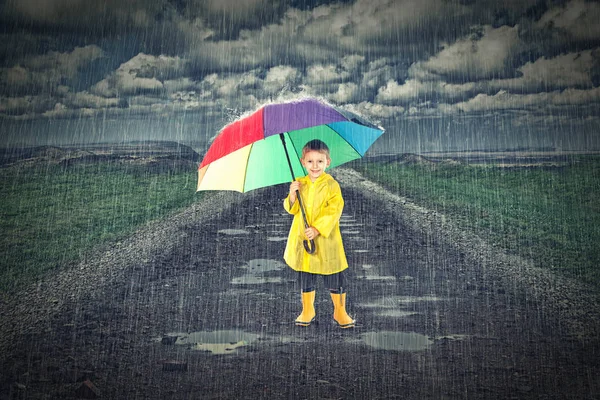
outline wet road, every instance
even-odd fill
[[[1,398],[14,398],[26,392],[30,398],[71,398],[87,378],[102,398],[137,399],[255,398],[458,399],[536,399],[597,398],[600,394],[597,342],[582,342],[562,330],[559,316],[550,315],[539,301],[513,282],[502,282],[480,265],[470,264],[461,253],[437,237],[420,235],[407,229],[399,220],[383,210],[385,205],[351,189],[343,190],[346,205],[340,226],[348,259],[348,311],[357,321],[356,329],[342,330],[333,325],[331,298],[319,280],[316,303],[317,321],[306,329],[292,323],[302,308],[294,273],[283,263],[282,256],[291,217],[282,209],[283,187],[255,191],[243,196],[243,201],[202,224],[192,221],[179,227],[177,247],[142,260],[121,280],[107,287],[103,296],[79,300],[54,317],[46,331],[31,333],[16,357],[27,360],[27,386]],[[26,367],[14,367],[17,375]]]

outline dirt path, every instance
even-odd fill
[[[348,309],[360,324],[353,330],[338,330],[331,322],[332,305],[321,285],[317,297],[318,322],[305,329],[295,327],[292,322],[300,310],[299,296],[292,272],[280,262],[290,219],[281,209],[282,188],[261,190],[247,194],[214,194],[210,203],[196,204],[166,224],[154,225],[64,273],[49,278],[31,290],[2,304],[0,399],[74,398],[95,393],[104,399],[288,398],[519,399],[594,399],[600,397],[600,348],[597,299],[572,283],[539,272],[524,261],[503,254],[453,228],[443,217],[419,208],[365,180],[351,170],[337,170],[346,202],[341,228],[349,261]],[[86,379],[94,385],[93,391],[81,387]]]

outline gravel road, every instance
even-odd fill
[[[349,261],[348,310],[358,320],[357,328],[343,331],[331,323],[332,306],[327,292],[320,287],[317,296],[317,322],[305,329],[292,324],[301,307],[294,274],[281,261],[290,219],[280,205],[287,188],[279,186],[246,193],[211,193],[170,219],[149,224],[122,242],[98,250],[61,272],[44,277],[38,283],[0,302],[0,399],[98,398],[109,399],[285,398],[522,399],[595,399],[600,397],[600,325],[598,296],[593,290],[568,279],[559,278],[458,229],[448,219],[389,192],[350,169],[337,168],[332,173],[340,183],[347,204],[340,224]]]

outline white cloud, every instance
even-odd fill
[[[167,80],[163,82],[163,87],[170,93],[172,93],[197,89],[199,83],[195,81],[188,77],[176,78],[178,79]]]
[[[50,117],[51,118],[56,117],[69,116],[72,114],[72,110],[69,110],[64,104],[60,103],[56,103],[54,108],[46,111],[42,114],[46,117]]]
[[[71,108],[98,108],[113,107],[117,106],[119,102],[119,98],[107,98],[100,96],[95,95],[84,91],[72,94],[67,95],[64,101],[65,105]]]
[[[124,63],[113,73],[108,77],[94,85],[91,89],[92,92],[106,97],[114,97],[124,95],[130,95],[142,91],[160,91],[164,87],[162,81],[183,74],[187,62],[183,59],[179,57],[155,56],[140,53]]]
[[[31,110],[32,106],[32,98],[29,96],[25,97],[18,97],[0,98],[0,114],[22,114],[26,112]]]
[[[573,38],[583,40],[588,39],[597,40],[600,36],[600,4],[597,2],[578,0],[574,0],[567,3],[562,7],[552,8],[545,13],[535,25],[539,28],[545,28],[556,29],[565,32]]]
[[[7,115],[25,115],[32,114],[32,115],[44,112],[52,107],[54,103],[46,96],[34,95],[27,95],[29,96],[13,97],[0,97],[0,114]]]
[[[502,90],[521,93],[547,91],[569,88],[593,88],[592,74],[595,67],[599,62],[598,51],[587,50],[577,53],[564,54],[553,58],[542,57],[533,62],[529,62],[516,70],[522,75],[518,78],[483,80],[461,84],[454,84],[443,81],[440,76],[435,76],[435,81],[431,76],[424,80],[418,79],[408,79],[402,85],[394,80],[390,80],[384,85],[379,88],[376,101],[380,103],[389,104],[399,102],[404,103],[414,101],[436,100],[446,102],[452,102],[477,93],[484,94],[496,93]]]
[[[290,66],[283,65],[270,68],[264,75],[263,79],[259,78],[260,70],[251,70],[245,73],[239,74],[211,74],[206,76],[197,86],[200,92],[199,96],[203,98],[210,97],[215,101],[220,101],[233,105],[245,105],[254,106],[260,99],[264,100],[283,95],[288,92],[296,92],[300,90],[301,74],[297,69]]]
[[[470,82],[462,84],[453,84],[442,81],[422,81],[414,79],[409,79],[401,85],[393,80],[388,81],[386,85],[379,88],[376,98],[376,102],[387,104],[399,102],[405,103],[415,101],[422,102],[430,100],[437,100],[450,101],[468,96],[469,94],[481,89],[486,86],[480,83]]]
[[[201,40],[191,41],[188,56],[193,63],[202,66],[203,69],[216,70],[242,71],[255,68],[276,65],[282,58],[303,59],[320,59],[327,56],[312,46],[307,50],[301,32],[310,17],[310,11],[302,11],[294,9],[289,9],[278,23],[268,24],[257,30],[244,30],[240,31],[239,37],[233,40],[225,40],[211,41]]]
[[[11,115],[43,115],[49,117],[68,116],[74,113],[78,114],[78,110],[83,109],[90,110],[117,107],[119,103],[119,99],[115,98],[107,98],[95,95],[87,92],[71,93],[65,88],[58,91],[62,96],[54,98],[44,95],[0,98],[0,114]]]
[[[358,0],[348,6],[337,3],[315,8],[305,30],[306,37],[315,42],[334,41],[347,48],[353,48],[358,44],[370,42],[374,46],[374,39],[396,37],[396,32],[422,28],[432,22],[463,15],[468,12],[468,8],[455,2],[441,2],[437,0],[405,0],[400,3],[395,0]]]
[[[301,80],[301,73],[296,68],[289,66],[276,66],[269,69],[263,83],[263,88],[266,93],[273,94],[283,90],[288,90],[298,85]]]
[[[505,110],[511,110],[536,109],[550,105],[557,106],[561,106],[584,105],[592,103],[600,103],[600,88],[594,88],[589,90],[575,89],[568,89],[561,91],[557,91],[528,94],[512,94],[505,91],[501,91],[494,95],[480,94],[465,102],[455,104],[451,109],[467,112],[481,112]]]
[[[439,2],[439,0],[404,0],[400,6],[396,0],[359,0],[352,4],[334,3],[319,6],[311,10],[301,10],[290,7],[277,22],[268,24],[254,30],[247,29],[240,31],[240,35],[233,40],[208,41],[202,40],[190,41],[191,50],[190,55],[195,63],[209,69],[226,68],[230,70],[238,70],[275,65],[284,59],[294,64],[296,60],[325,66],[333,60],[347,56],[340,63],[344,71],[351,71],[364,61],[361,52],[368,47],[370,54],[380,53],[393,54],[395,50],[389,45],[392,38],[398,46],[408,42],[398,40],[398,32],[408,30],[418,31],[436,21],[442,23],[446,18],[461,16],[468,12],[468,8],[453,2]],[[223,6],[228,8],[231,3],[226,2]]]
[[[99,47],[95,45],[90,45],[83,47],[76,47],[70,52],[61,52],[51,51],[42,55],[32,56],[18,60],[16,66],[5,68],[0,68],[0,88],[3,88],[5,92],[24,90],[30,93],[48,92],[53,90],[67,80],[73,79],[81,70],[92,62],[104,56],[103,50]]]
[[[401,106],[389,106],[380,104],[376,104],[368,102],[361,102],[357,104],[348,104],[343,107],[349,110],[368,119],[372,122],[376,123],[376,121],[382,118],[390,118],[401,115],[405,113],[405,108]]]
[[[398,100],[401,100],[406,97],[407,94],[413,97],[412,92],[408,85],[400,85],[394,80],[389,80],[385,86],[379,88],[377,96],[376,101],[380,103],[387,103],[394,102]]]
[[[396,71],[390,64],[390,60],[386,58],[378,59],[369,63],[366,71],[363,75],[361,85],[368,89],[376,89],[382,86],[387,82],[394,79],[396,75]]]
[[[410,76],[422,78],[434,74],[461,80],[470,80],[492,78],[504,75],[509,61],[523,46],[518,34],[518,27],[503,26],[499,28],[494,28],[485,25],[481,36],[477,35],[461,39],[447,46],[437,54],[426,61],[415,63],[409,69]]]
[[[0,81],[4,86],[9,87],[21,86],[25,87],[33,83],[37,83],[34,78],[30,71],[19,65],[9,68],[0,68]]]
[[[163,88],[162,82],[155,78],[139,78],[134,75],[127,73],[117,74],[116,89],[115,95],[124,94],[130,94],[138,92],[138,91],[153,90],[155,91]]]
[[[588,50],[576,53],[572,53],[564,54],[551,58],[542,57],[533,62],[529,62],[517,69],[523,75],[518,78],[499,80],[491,82],[490,86],[498,88],[509,89],[513,89],[521,91],[546,91],[555,89],[572,88],[589,88],[593,86],[592,76],[594,69],[600,64],[600,51],[596,51]]]
[[[358,96],[359,90],[358,85],[352,82],[338,84],[338,88],[336,92],[328,96],[331,100],[339,104],[351,102],[356,100]]]
[[[339,82],[347,78],[351,75],[346,71],[342,70],[335,65],[331,64],[326,65],[316,64],[317,65],[312,65],[307,68],[307,83],[320,84],[324,84],[334,82]]]
[[[139,54],[122,64],[117,71],[122,71],[138,77],[150,78],[153,77],[169,77],[175,75],[180,75],[186,68],[187,61],[177,56],[173,57],[161,55],[159,56],[148,55],[140,52]]]
[[[276,66],[271,68],[270,68],[266,75],[265,80],[264,78],[265,83],[274,83],[279,84],[298,79],[300,75],[297,69],[293,67],[289,66]]]
[[[43,55],[32,57],[24,61],[24,65],[31,70],[54,70],[62,76],[72,77],[77,73],[78,69],[99,58],[105,55],[103,51],[100,47],[94,45],[90,45],[83,47],[75,47],[73,51],[64,53],[51,51]]]
[[[341,65],[344,70],[351,72],[358,69],[365,61],[365,57],[361,55],[353,54],[349,55],[344,56],[340,62]]]

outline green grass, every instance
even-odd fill
[[[47,165],[34,167],[13,167],[0,169],[0,232],[0,246],[2,253],[0,260],[0,291],[8,291],[34,279],[45,272],[82,258],[86,252],[98,246],[119,240],[147,222],[164,217],[198,199],[195,193],[195,170],[158,170],[144,167],[119,164],[98,163],[65,167]]]
[[[578,157],[564,167],[545,168],[541,167],[508,169],[494,166],[456,165],[400,165],[396,163],[357,163],[352,165],[367,177],[382,184],[389,189],[426,207],[441,212],[454,220],[461,228],[476,233],[490,242],[510,252],[530,259],[537,265],[600,287],[600,157]]]

